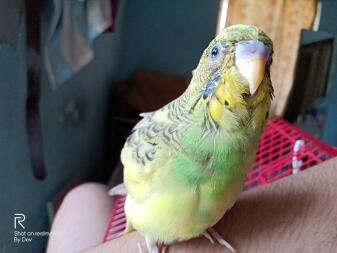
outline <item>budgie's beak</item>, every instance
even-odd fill
[[[247,80],[249,87],[250,94],[253,95],[256,91],[264,78],[265,74],[265,66],[269,56],[268,48],[261,42],[257,40],[249,40],[245,41],[242,41],[237,44],[235,51],[235,63],[242,76]]]

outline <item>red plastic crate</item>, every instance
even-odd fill
[[[288,122],[280,118],[276,118],[269,121],[265,129],[260,138],[258,150],[256,156],[256,161],[247,175],[247,180],[245,183],[245,189],[254,187],[255,186],[272,182],[293,173],[297,169],[302,170],[322,162],[330,158],[337,156],[337,149],[326,144],[320,140],[307,133]],[[303,144],[298,151],[294,151],[294,147],[296,142]],[[297,168],[292,165],[297,161],[301,161],[302,164]]]
[[[248,173],[244,188],[246,190],[261,185],[269,183],[291,174],[320,163],[337,155],[337,149],[326,144],[314,137],[291,124],[280,118],[276,118],[269,121],[259,140],[259,145],[255,162]],[[124,230],[125,226],[124,204],[125,196],[117,196],[108,224],[103,240],[105,242],[115,238]]]

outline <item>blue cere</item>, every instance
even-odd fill
[[[220,75],[216,75],[215,77],[208,81],[206,86],[204,90],[203,97],[203,99],[206,99],[209,95],[213,95],[216,89],[215,83],[220,80]]]

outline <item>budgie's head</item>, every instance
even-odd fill
[[[272,88],[270,78],[270,67],[272,62],[273,44],[271,40],[262,30],[255,26],[239,24],[227,28],[220,32],[204,51],[197,68],[193,73],[194,78],[198,80],[197,85],[191,83],[191,89],[197,91],[203,104],[212,117],[214,121],[220,124],[225,119],[232,118],[239,122],[244,122],[245,119],[250,117],[255,108],[262,100],[267,99],[269,108],[270,97],[272,96]]]

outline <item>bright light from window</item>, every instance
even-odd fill
[[[228,5],[228,1],[230,0],[222,0],[221,3],[219,13],[218,23],[217,28],[217,34],[225,27],[227,15]]]

